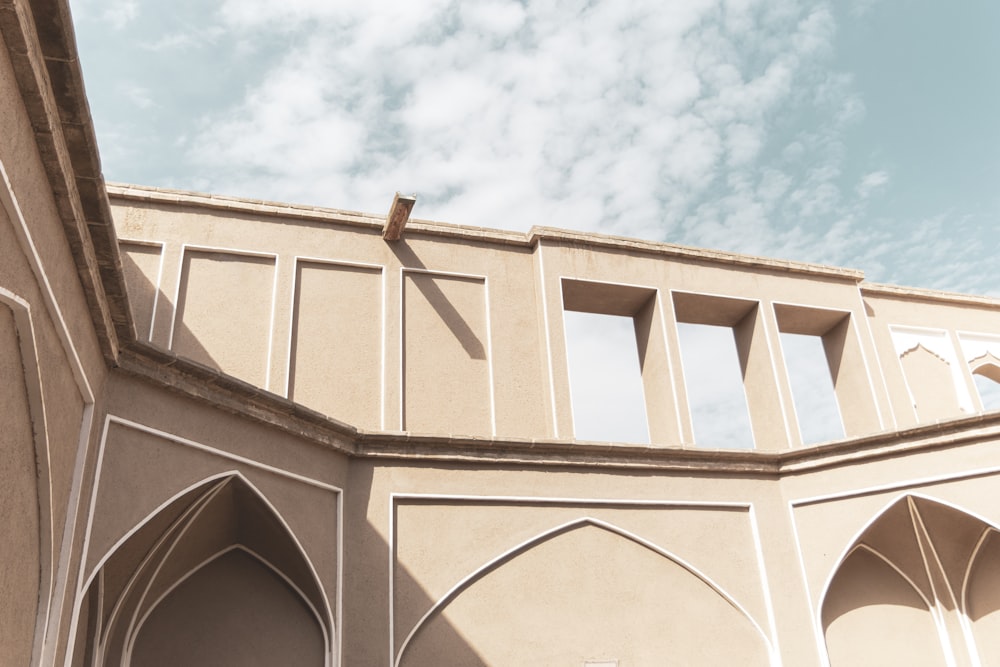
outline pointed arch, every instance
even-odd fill
[[[551,528],[503,552],[464,577],[443,595],[417,622],[400,645],[393,658],[393,665],[399,667],[408,647],[421,630],[425,626],[461,594],[487,575],[514,559],[547,541],[581,528],[590,526],[612,534],[637,545],[678,566],[710,589],[729,606],[747,620],[769,655],[773,654],[773,647],[765,632],[749,612],[730,594],[717,583],[686,560],[627,530],[602,520],[589,516],[576,519]]]
[[[974,633],[969,613],[969,591],[981,592],[982,586],[971,585],[977,562],[989,537],[999,532],[992,522],[953,503],[919,493],[899,493],[858,530],[837,561],[822,590],[816,614],[826,645],[828,660],[834,665],[855,663],[861,659],[885,659],[878,652],[892,653],[893,660],[915,665],[936,655],[938,660],[954,660],[956,656],[977,656],[985,647],[980,639],[997,633]],[[989,574],[994,585],[1000,582],[1000,548],[990,560],[997,563]],[[987,604],[991,613],[1000,621],[1000,596],[991,596]],[[867,560],[858,554],[869,554],[877,558]],[[1000,642],[993,649],[1000,651]]]
[[[328,652],[325,647],[330,646],[330,640],[320,613],[300,587],[278,567],[255,551],[241,544],[233,544],[213,554],[190,569],[152,602],[131,629],[122,664],[133,665],[137,642],[143,634],[144,628],[157,614],[168,600],[182,592],[184,588],[193,586],[199,576],[228,555],[237,552],[245,554],[256,563],[262,565],[274,578],[284,584],[284,597],[296,600],[304,607],[321,633],[323,649],[323,664],[329,664]],[[287,659],[296,649],[301,650],[304,644],[308,643],[308,637],[299,636],[298,641],[286,642],[284,646],[271,646],[271,641],[262,642],[272,653],[277,652],[281,659]],[[288,605],[286,601],[285,609],[276,613],[287,625],[294,625],[303,635],[301,626],[304,619],[301,613],[293,620],[288,618],[294,611],[295,604]],[[183,643],[183,637],[176,637],[177,628],[171,627],[170,631],[172,643]],[[217,567],[213,577],[197,582],[199,586],[212,583],[212,579],[217,579],[221,569]],[[273,623],[259,624],[256,630],[262,634],[273,628]],[[190,605],[192,612],[199,613],[201,604]],[[190,661],[172,660],[174,664],[190,664]],[[234,592],[239,593],[252,586],[244,585]],[[267,584],[258,577],[254,584]]]
[[[316,620],[323,647],[323,665],[330,666],[334,662],[335,626],[330,605],[313,563],[281,513],[254,484],[238,471],[231,470],[207,477],[183,489],[161,503],[114,544],[100,559],[87,580],[86,597],[107,598],[107,604],[97,604],[96,633],[98,641],[91,651],[95,665],[129,664],[131,652],[142,625],[170,593],[211,562],[234,550],[247,554],[273,574],[303,605]]]

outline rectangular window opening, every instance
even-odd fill
[[[633,317],[564,310],[564,320],[575,439],[640,444],[648,444],[650,440],[642,376]]]
[[[695,443],[712,448],[741,449],[753,449],[754,443],[742,371],[733,327],[719,325],[678,322],[678,326],[685,386],[693,424]]]
[[[844,438],[845,433],[822,336],[783,332],[780,335],[781,346],[791,388],[796,415],[803,444],[811,444]]]

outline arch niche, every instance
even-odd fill
[[[1000,537],[995,526],[952,505],[916,495],[906,495],[887,507],[851,545],[829,582],[821,608],[821,621],[831,666],[902,664],[916,666],[1000,664]]]
[[[283,521],[257,489],[237,473],[201,483],[179,495],[147,519],[107,557],[90,582],[80,620],[73,665],[152,667],[183,666],[259,666],[281,664],[327,667],[333,663],[333,630],[328,604],[309,561]]]

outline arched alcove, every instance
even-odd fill
[[[922,422],[928,422],[959,416],[962,412],[955,386],[955,382],[949,362],[923,345],[919,344],[900,355],[900,359],[918,418]]]
[[[155,606],[137,629],[129,664],[135,667],[211,667],[257,665],[324,665],[324,639],[316,618],[302,598],[286,581],[255,555],[239,547],[233,547],[197,569],[175,587]]]
[[[323,666],[331,664],[334,631],[329,605],[309,561],[281,518],[255,487],[237,473],[212,479],[182,492],[135,528],[104,561],[88,587],[88,600],[81,612],[75,665],[255,665],[294,664]],[[251,650],[266,637],[270,648]],[[292,651],[278,661],[274,651]]]
[[[626,664],[714,664],[769,665],[769,646],[759,627],[734,600],[686,564],[619,529],[595,520],[581,520],[548,532],[478,569],[424,617],[401,648],[397,664],[406,667],[451,664],[449,638],[457,632],[477,654],[467,665],[581,664],[598,657]]]
[[[1000,652],[1000,593],[1000,548],[993,525],[954,506],[923,497],[911,495],[900,498],[881,513],[850,546],[829,582],[821,606],[821,620],[831,667],[894,664],[919,665],[975,664],[995,664]],[[967,636],[971,625],[975,640]]]

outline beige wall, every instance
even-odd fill
[[[47,88],[26,97],[22,88],[33,80],[38,54],[12,56],[24,39],[33,39],[33,26],[3,6],[4,19],[0,26],[0,236],[0,421],[0,477],[3,489],[0,510],[5,529],[0,545],[0,593],[5,601],[0,610],[0,662],[6,664],[53,663],[68,633],[80,543],[74,539],[78,508],[85,499],[82,476],[94,446],[93,419],[108,372],[64,225],[60,199],[53,192],[50,178],[60,170],[51,153],[41,154],[35,129],[44,134],[44,114],[39,114],[42,99],[52,100]]]
[[[572,439],[574,431],[563,316],[564,309],[634,318],[649,428],[654,446],[726,448],[727,442],[695,442],[677,322],[732,327],[757,450],[781,450],[803,446],[798,416],[780,343],[781,333],[814,335],[822,341],[846,436],[852,437],[970,414],[982,409],[969,367],[1000,354],[1000,312],[991,300],[864,284],[859,272],[543,229],[524,235],[413,223],[400,242],[383,242],[377,216],[263,204],[133,187],[113,188],[113,209],[126,256],[126,277],[143,332],[152,329],[151,342],[363,428],[458,435]]]
[[[64,3],[0,0],[0,510],[6,533],[0,544],[0,664],[54,666],[212,664],[416,665],[663,664],[665,658],[685,664],[991,664],[999,661],[998,413],[983,415],[970,370],[1000,378],[998,304],[985,299],[863,284],[858,272],[543,229],[528,235],[416,222],[396,244],[381,240],[379,217],[137,188],[112,189],[122,257],[95,251],[101,226],[110,224],[96,164]],[[573,442],[563,310],[622,315],[634,319],[652,446]],[[694,442],[676,323],[732,327],[759,451],[725,451]],[[802,447],[778,334],[807,334],[822,338],[848,437],[816,447]],[[109,317],[123,275],[135,324]],[[50,67],[63,85],[50,87]]]

